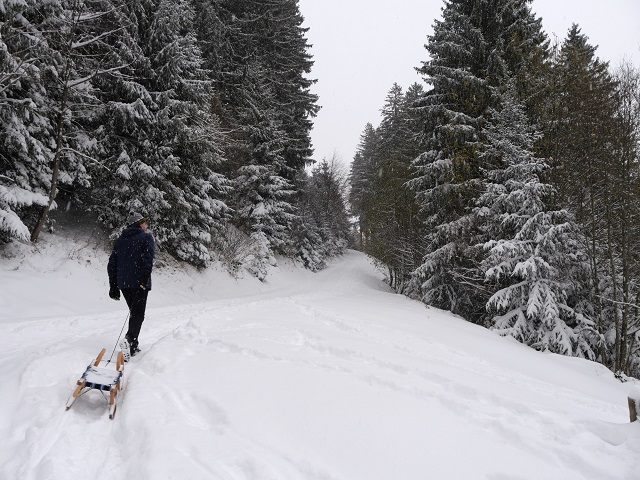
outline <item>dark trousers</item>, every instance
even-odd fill
[[[148,290],[144,290],[140,288],[134,289],[121,289],[130,311],[129,320],[129,327],[126,335],[129,340],[137,341],[145,315],[146,306],[148,294]]]

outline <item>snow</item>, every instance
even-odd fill
[[[106,272],[107,250],[93,242],[45,234],[37,247],[15,243],[4,248],[0,260],[0,396],[1,412],[0,479],[50,480],[74,478],[321,480],[455,479],[520,480],[558,479],[637,480],[640,476],[640,422],[629,423],[627,396],[638,392],[638,381],[620,382],[602,364],[538,352],[454,316],[390,292],[382,281],[382,275],[363,254],[351,251],[322,271],[314,274],[281,261],[262,282],[251,278],[233,279],[220,269],[179,269],[167,262],[156,270],[140,341],[142,352],[124,367],[125,388],[114,420],[109,420],[107,403],[97,390],[80,397],[68,412],[64,407],[79,377],[104,346],[110,357],[127,314],[125,303],[109,300]]]

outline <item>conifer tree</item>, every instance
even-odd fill
[[[435,22],[433,35],[429,37],[426,47],[432,57],[419,68],[430,88],[419,103],[424,116],[423,141],[427,149],[416,158],[417,177],[408,183],[415,191],[426,219],[427,249],[422,265],[415,270],[414,279],[426,303],[451,310],[477,322],[483,314],[483,303],[477,301],[481,289],[482,277],[478,269],[479,252],[473,247],[477,233],[471,210],[480,193],[482,175],[477,150],[486,113],[497,101],[496,90],[508,75],[517,79],[518,89],[527,92],[532,85],[536,85],[535,72],[524,73],[545,55],[546,42],[539,20],[534,18],[526,0],[448,0],[443,9],[443,19]]]
[[[211,85],[204,70],[193,28],[193,11],[186,0],[130,1],[123,13],[126,28],[117,54],[129,60],[130,69],[100,85],[102,98],[107,105],[102,118],[104,125],[102,143],[108,168],[97,170],[96,175],[105,180],[98,185],[94,193],[105,200],[105,205],[98,207],[104,222],[113,227],[120,225],[129,210],[139,210],[150,218],[158,244],[176,257],[198,265],[206,265],[211,259],[209,251],[213,232],[218,230],[228,211],[224,198],[228,188],[227,179],[218,172],[223,160],[220,129],[216,117],[210,112]]]
[[[6,144],[11,151],[18,142],[23,143],[7,170],[14,183],[11,188],[22,188],[36,195],[20,196],[28,199],[24,203],[37,203],[42,205],[40,212],[27,220],[31,225],[31,241],[37,241],[62,186],[69,191],[79,186],[87,186],[90,182],[86,164],[94,159],[95,143],[93,133],[88,125],[98,104],[91,82],[95,77],[104,73],[103,60],[109,53],[105,39],[114,34],[114,30],[105,28],[102,19],[112,15],[115,9],[110,0],[80,0],[72,2],[19,2],[2,9],[4,17],[3,27],[9,44],[5,43],[9,70],[7,89],[2,91],[12,97],[7,103],[13,139]],[[21,125],[28,121],[26,131]],[[42,203],[41,194],[48,196]],[[16,175],[16,166],[22,173]]]
[[[478,140],[478,134],[486,108],[490,105],[490,88],[480,67],[488,64],[481,54],[490,49],[477,20],[474,24],[473,8],[477,2],[445,2],[442,21],[436,21],[427,47],[433,59],[424,63],[420,70],[431,87],[419,104],[425,118],[424,139],[427,150],[416,158],[417,177],[408,184],[415,190],[425,216],[428,249],[422,263],[413,274],[426,303],[468,316],[474,309],[471,305],[474,294],[466,287],[470,284],[461,278],[474,265],[467,247],[473,242],[469,237],[469,223],[461,220],[467,213],[475,195],[477,180],[480,174],[474,146]],[[473,275],[476,284],[478,275]]]
[[[630,171],[627,166],[634,164],[634,154],[622,148],[618,141],[625,143],[631,130],[622,128],[620,113],[621,98],[618,84],[608,68],[608,64],[599,60],[593,47],[578,26],[573,24],[553,61],[551,72],[553,82],[548,92],[548,111],[544,119],[545,137],[541,145],[544,153],[553,159],[549,180],[558,190],[558,201],[576,216],[585,233],[584,247],[589,259],[589,274],[584,280],[585,292],[583,303],[597,322],[598,330],[611,342],[599,351],[599,360],[617,370],[627,371],[628,362],[627,347],[633,339],[628,337],[629,304],[633,304],[633,297],[630,293],[628,253],[634,237],[629,228],[634,207],[630,199],[634,197],[633,167]]]
[[[298,200],[296,204],[298,212],[298,219],[294,224],[294,236],[296,255],[306,267],[314,271],[325,267],[327,259],[342,254],[351,242],[351,234],[345,199],[347,186],[347,176],[343,171],[338,159],[335,155],[330,160],[324,159],[312,170],[311,175],[302,172],[301,177],[297,182],[298,188]]]
[[[372,124],[368,123],[360,137],[360,140],[351,167],[349,180],[351,187],[349,194],[349,200],[351,213],[358,218],[359,244],[365,252],[371,240],[370,226],[375,220],[375,216],[372,212],[372,191],[378,164],[378,148],[379,136]]]
[[[44,67],[46,58],[52,55],[44,36],[44,27],[41,23],[43,16],[36,13],[37,2],[5,3],[0,11],[0,243],[15,238],[28,240],[30,233],[30,219],[34,220],[35,207],[47,206],[51,173],[50,164],[54,156],[51,141],[53,126],[48,115],[49,106]],[[52,4],[50,12],[45,12],[44,18],[59,15],[61,10]]]
[[[418,206],[413,193],[405,184],[412,176],[411,162],[419,152],[417,141],[418,134],[412,108],[414,100],[422,94],[422,88],[416,84],[405,94],[399,85],[394,84],[390,90],[382,110],[382,118],[380,126],[375,130],[378,140],[375,146],[375,171],[369,176],[368,207],[366,211],[368,240],[365,251],[380,261],[388,268],[390,286],[402,292],[409,284],[409,274],[418,265],[419,257],[417,246],[420,229]]]
[[[308,91],[313,82],[306,77],[312,66],[297,0],[273,0],[258,3],[246,0],[232,2],[217,2],[212,5],[196,2],[204,18],[216,18],[220,30],[212,31],[213,26],[198,22],[199,41],[203,44],[206,65],[210,65],[216,91],[216,108],[228,128],[232,130],[231,141],[226,152],[229,162],[227,171],[234,184],[234,222],[248,233],[265,237],[269,249],[280,251],[287,249],[286,240],[295,216],[292,204],[297,172],[309,162],[311,152],[310,139],[311,119],[317,112],[317,97]]]
[[[532,151],[539,134],[530,127],[523,105],[517,101],[515,88],[511,87],[504,93],[501,109],[493,115],[492,122],[482,131],[487,142],[481,156],[488,165],[498,165],[487,173],[485,192],[478,200],[479,207],[475,211],[482,223],[484,233],[489,240],[484,244],[489,253],[482,264],[487,280],[499,288],[488,301],[487,310],[495,316],[491,323],[500,334],[509,335],[534,348],[594,359],[598,339],[591,321],[570,307],[568,300],[576,288],[574,283],[575,273],[581,266],[577,240],[577,228],[567,210],[555,210],[549,207],[554,191],[552,186],[543,182],[540,177],[548,167],[543,159],[536,158]]]

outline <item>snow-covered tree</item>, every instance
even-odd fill
[[[200,44],[215,87],[214,108],[230,135],[225,154],[229,160],[226,171],[233,182],[234,194],[231,201],[234,212],[234,223],[250,235],[259,232],[265,237],[270,251],[283,253],[290,250],[287,241],[296,215],[292,203],[297,173],[310,161],[311,149],[310,141],[311,119],[319,109],[315,104],[318,98],[308,90],[314,82],[307,77],[312,65],[297,0],[271,0],[264,2],[240,0],[233,2],[195,2],[199,13],[196,25]]]
[[[553,58],[550,71],[545,114],[542,118],[545,137],[540,143],[542,154],[550,158],[549,182],[558,190],[557,201],[575,216],[584,234],[584,249],[589,259],[589,275],[584,278],[585,294],[582,301],[608,343],[599,353],[599,360],[614,369],[628,372],[629,348],[635,341],[628,324],[636,317],[634,306],[636,297],[633,286],[638,282],[632,279],[634,242],[638,235],[634,231],[637,194],[637,140],[633,140],[637,132],[633,124],[629,100],[634,98],[611,72],[608,63],[600,60],[596,54],[597,50],[577,25],[572,25]]]
[[[13,195],[7,195],[10,204],[26,206],[34,202],[42,206],[38,214],[25,220],[33,224],[31,240],[36,241],[55,202],[60,186],[67,188],[91,183],[85,164],[93,158],[95,142],[88,124],[97,103],[90,80],[104,73],[102,62],[108,53],[105,40],[114,33],[113,29],[102,29],[102,19],[112,14],[115,9],[110,0],[82,0],[67,2],[54,0],[50,2],[13,2],[2,8],[3,52],[2,58],[7,67],[6,74],[2,73],[0,90],[7,129],[2,130],[10,135],[6,142],[2,142],[7,151],[2,156],[8,159],[4,175],[12,179]],[[42,202],[42,194],[48,197]]]
[[[423,140],[427,149],[414,160],[418,175],[408,183],[415,192],[425,217],[428,249],[421,264],[414,272],[414,279],[425,303],[468,316],[474,309],[471,305],[475,296],[473,284],[477,282],[477,275],[468,275],[475,263],[467,250],[471,242],[468,231],[471,225],[465,219],[475,195],[480,174],[475,147],[485,111],[490,104],[491,92],[480,65],[487,65],[482,53],[491,49],[473,12],[476,2],[445,1],[442,19],[435,22],[433,35],[429,37],[427,47],[432,59],[424,63],[420,70],[431,87],[418,104],[425,119]]]
[[[238,172],[238,176],[233,182],[233,201],[237,209],[236,214],[242,222],[246,222],[249,232],[260,232],[267,240],[268,246],[275,250],[283,248],[287,243],[292,220],[294,216],[290,198],[295,194],[293,185],[279,175],[273,165],[248,165],[240,168]]]
[[[377,157],[379,136],[376,130],[371,123],[367,123],[364,130],[360,136],[360,140],[355,153],[351,166],[349,180],[350,184],[349,199],[351,213],[358,218],[359,230],[362,237],[366,231],[368,222],[367,211],[370,200],[371,189],[377,166]],[[360,243],[364,243],[364,238],[362,238]]]
[[[363,250],[377,259],[388,269],[388,279],[390,286],[402,292],[408,283],[410,274],[420,262],[419,243],[418,238],[421,233],[421,223],[414,193],[406,186],[406,182],[412,178],[411,162],[419,152],[417,123],[414,117],[413,103],[422,93],[422,87],[414,84],[405,94],[399,85],[394,84],[388,93],[382,112],[382,119],[380,125],[375,131],[375,137],[364,144],[358,155],[363,156],[367,148],[373,149],[373,154],[367,154],[370,159],[368,168],[360,178],[352,176],[354,199],[356,192],[367,201],[361,203],[360,220],[363,236]],[[360,159],[356,156],[352,173],[356,174]],[[370,135],[365,129],[364,140]]]
[[[50,175],[50,163],[54,155],[50,140],[53,128],[48,115],[48,101],[44,75],[44,59],[50,55],[38,17],[33,14],[37,1],[3,3],[0,9],[0,242],[15,238],[26,240],[30,237],[29,211],[34,212],[33,207],[43,207],[47,204]]]
[[[408,183],[416,193],[425,217],[427,251],[421,265],[414,271],[414,279],[426,303],[450,310],[476,322],[483,314],[483,296],[482,277],[478,269],[479,253],[474,247],[476,234],[472,209],[481,191],[482,172],[478,152],[481,131],[489,108],[496,106],[497,98],[494,90],[504,82],[507,74],[517,79],[518,89],[530,93],[532,85],[537,85],[534,66],[544,55],[546,40],[539,20],[535,19],[526,0],[446,0],[441,21],[437,20],[426,47],[431,58],[419,68],[430,88],[418,104],[424,118],[423,141],[426,148],[414,161],[418,175]]]
[[[301,260],[306,267],[312,270],[318,270],[325,267],[327,259],[342,254],[350,243],[351,232],[346,205],[347,175],[343,170],[339,160],[335,155],[330,160],[324,159],[312,170],[311,175],[303,173],[297,181],[298,193],[296,204],[298,215],[293,228],[296,257]]]
[[[483,132],[487,142],[481,155],[489,166],[498,165],[487,172],[486,191],[480,198],[475,213],[480,219],[484,233],[490,240],[483,245],[489,254],[482,264],[487,281],[499,289],[488,301],[487,308],[493,316],[493,328],[502,335],[509,335],[537,349],[595,359],[598,338],[592,322],[572,307],[568,301],[575,289],[575,274],[586,257],[580,255],[576,226],[568,211],[549,207],[555,190],[540,177],[549,168],[545,162],[533,154],[534,143],[540,135],[530,127],[523,105],[518,102],[514,88],[509,88],[503,96],[503,103]]]
[[[87,167],[88,163],[94,161],[96,149],[95,133],[91,127],[91,122],[100,105],[93,86],[93,80],[111,70],[117,70],[121,65],[105,65],[110,52],[108,41],[120,28],[104,20],[116,13],[118,6],[110,0],[76,0],[71,2],[61,2],[62,11],[59,18],[53,17],[46,30],[48,43],[54,53],[47,61],[52,77],[48,83],[48,95],[50,103],[50,115],[53,125],[54,156],[51,163],[51,177],[48,203],[42,210],[31,235],[31,240],[36,242],[58,195],[58,184],[66,185],[70,193],[78,187],[87,187],[92,183]]]
[[[100,84],[101,95],[106,105],[103,116],[102,143],[107,169],[97,169],[96,174],[105,180],[95,189],[98,196],[105,199],[104,205],[98,207],[103,221],[113,227],[120,226],[128,211],[139,210],[149,217],[158,244],[176,257],[198,265],[206,265],[211,259],[209,248],[212,242],[212,232],[218,231],[228,211],[224,198],[229,188],[227,180],[219,171],[223,161],[222,138],[217,119],[210,110],[211,84],[204,70],[193,27],[194,13],[187,0],[130,1],[122,12],[122,24],[127,26],[117,47],[117,55],[128,60],[128,71],[120,71],[107,81]]]

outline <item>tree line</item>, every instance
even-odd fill
[[[459,315],[537,349],[596,360],[621,373],[640,375],[640,71],[628,62],[613,70],[596,56],[595,49],[576,24],[559,45],[552,45],[531,9],[529,0],[445,0],[441,20],[437,20],[425,46],[428,57],[418,69],[426,85],[412,84],[406,91],[394,83],[385,100],[380,126],[365,125],[350,171],[350,205],[358,221],[358,245],[386,267],[388,282],[397,291]]]
[[[218,258],[233,272],[245,267],[261,278],[277,253],[300,259],[308,268],[320,269],[328,257],[344,251],[349,233],[344,204],[331,193],[342,180],[328,160],[310,172],[312,120],[319,108],[308,77],[313,63],[296,0],[30,0],[15,2],[0,0],[0,243],[18,239],[37,241],[52,208],[68,205],[93,213],[103,227],[118,230],[131,210],[139,211],[150,219],[158,246],[175,257],[201,267]]]

